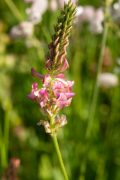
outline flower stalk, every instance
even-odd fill
[[[59,145],[58,143],[57,136],[54,132],[51,137],[53,141],[54,147],[55,147],[58,158],[60,164],[61,170],[63,173],[65,180],[69,180],[65,166],[63,160]],[[51,127],[54,123],[54,119],[52,117],[50,121],[51,125]]]
[[[66,170],[62,157],[61,153],[58,142],[57,137],[55,134],[52,136],[53,141],[56,151],[59,161],[61,168],[62,171],[64,176],[65,180],[69,180]]]
[[[74,81],[70,81],[66,80],[64,73],[65,71],[69,66],[66,55],[67,53],[67,47],[69,43],[69,38],[72,26],[73,21],[76,11],[76,7],[70,0],[67,2],[69,3],[64,5],[64,10],[61,11],[61,15],[58,19],[57,24],[55,27],[55,33],[52,37],[52,41],[49,45],[49,51],[48,55],[46,59],[46,65],[47,73],[46,75],[42,75],[37,72],[33,67],[31,71],[31,72],[33,76],[39,79],[42,83],[42,88],[39,88],[39,86],[36,82],[32,84],[32,88],[31,92],[28,96],[31,100],[35,101],[39,106],[42,112],[47,116],[47,120],[42,120],[37,124],[45,126],[44,127],[47,134],[48,133],[51,135],[57,154],[59,161],[65,180],[68,180],[68,176],[65,167],[62,157],[57,139],[57,133],[59,129],[60,128],[64,126],[67,122],[66,117],[65,115],[59,115],[60,110],[70,105],[73,97],[75,95],[72,91],[72,87],[74,83]]]

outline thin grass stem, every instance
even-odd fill
[[[9,111],[6,111],[5,113],[5,117],[4,130],[4,137],[5,151],[6,157],[6,161],[7,163],[8,155],[8,151],[9,137]]]
[[[109,29],[108,22],[106,21],[109,15],[109,7],[106,2],[105,11],[105,20],[103,34],[102,40],[101,47],[100,55],[98,61],[98,66],[96,79],[94,87],[93,96],[92,102],[91,102],[89,114],[88,121],[88,125],[86,133],[86,138],[90,138],[89,137],[91,133],[92,126],[93,124],[96,111],[97,102],[99,93],[99,76],[101,72],[102,68],[103,59],[104,55],[104,52],[107,40],[108,30]]]
[[[1,151],[0,149],[1,153],[1,168],[4,169],[7,165],[7,159],[6,154],[5,145],[3,141],[0,146],[1,146]]]
[[[16,6],[13,2],[12,0],[4,0],[7,5],[11,11],[18,20],[18,21],[22,21],[23,19],[22,15],[21,14],[18,10]]]

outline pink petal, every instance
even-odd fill
[[[35,98],[34,94],[32,93],[31,93],[27,95],[28,98],[32,100],[36,99]]]
[[[64,62],[62,66],[59,70],[61,71],[59,72],[64,72],[69,66],[67,59],[64,59]]]
[[[67,98],[72,98],[75,94],[76,93],[68,92],[70,93],[66,93]]]
[[[43,80],[44,76],[40,74],[33,68],[31,70],[32,75],[35,77],[40,78],[38,79]]]
[[[32,86],[32,91],[34,91],[38,89],[38,83],[33,83]]]
[[[58,78],[64,79],[65,75],[64,77],[64,74],[60,73],[62,74],[59,74],[55,77]]]

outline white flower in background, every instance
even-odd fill
[[[50,10],[54,11],[58,9],[58,4],[56,0],[50,0],[49,6]]]
[[[42,18],[43,13],[45,12],[48,6],[48,1],[46,0],[23,0],[27,3],[31,3],[31,7],[27,9],[28,19],[27,21],[24,21],[19,24],[15,26],[11,29],[10,34],[13,39],[28,37],[30,37],[33,33],[35,23],[36,24],[40,22]]]
[[[76,17],[80,16],[83,12],[84,10],[85,9],[81,6],[78,6],[76,9]]]
[[[102,9],[101,8],[97,9],[94,13],[94,16],[92,20],[90,22],[90,30],[94,33],[102,33],[103,29],[103,27],[102,23],[104,20],[104,14]]]
[[[76,20],[76,24],[81,24],[85,22],[89,24],[89,26],[90,30],[94,33],[100,33],[104,30],[103,29],[102,23],[104,19],[104,14],[102,9],[101,8],[97,9],[93,8],[95,7],[89,6],[79,6],[77,7]]]
[[[78,6],[78,8],[76,9],[81,10],[81,13],[78,14],[77,20],[78,24],[80,21],[81,23],[84,22],[88,22],[92,21],[94,17],[94,12],[95,14],[94,10],[95,11],[93,7],[91,6]]]
[[[99,85],[100,87],[109,88],[117,86],[119,81],[117,76],[115,74],[111,73],[101,73],[99,77]]]
[[[64,7],[64,3],[68,3],[69,0],[50,0],[49,4],[49,8],[53,11],[58,10],[56,9],[63,8]],[[72,3],[76,3],[76,0],[72,0]]]
[[[118,2],[114,3],[110,10],[111,14],[112,17],[114,21],[120,24],[120,0]]]
[[[64,5],[64,3],[68,3],[69,0],[58,0],[58,3],[60,7],[63,7]],[[72,0],[72,3],[76,3],[76,0]]]
[[[48,5],[48,1],[46,0],[25,0],[25,2],[30,3],[32,3],[30,9],[29,7],[26,11],[28,15],[28,19],[34,24],[35,24],[39,23],[42,19],[42,16],[47,9]]]
[[[28,37],[32,35],[33,33],[33,24],[31,22],[23,21],[25,22],[21,22],[20,24],[13,27],[10,32],[10,36],[14,39]]]

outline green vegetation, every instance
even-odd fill
[[[75,81],[74,90],[75,96],[70,107],[64,109],[63,112],[67,117],[68,124],[58,131],[58,139],[67,171],[71,180],[120,180],[120,82],[120,42],[120,37],[119,24],[113,23],[110,17],[105,21],[109,27],[105,47],[101,72],[114,73],[118,79],[116,86],[108,87],[101,85],[99,88],[98,97],[96,103],[95,113],[92,121],[90,133],[86,135],[91,113],[91,108],[93,97],[99,57],[100,56],[103,33],[95,34],[90,31],[87,23],[79,24],[75,24],[71,35],[69,48],[67,50],[70,67],[67,72],[68,79]],[[38,106],[28,99],[27,96],[30,91],[32,82],[37,81],[34,77],[32,79],[30,72],[32,66],[40,73],[45,73],[45,61],[48,50],[47,44],[51,43],[51,35],[53,34],[58,15],[58,10],[54,11],[47,9],[43,15],[40,23],[34,25],[34,33],[28,37],[18,38],[11,38],[10,33],[12,27],[17,25],[21,22],[27,20],[27,15],[24,10],[29,6],[24,1],[18,0],[10,0],[15,4],[13,11],[11,6],[8,6],[8,0],[2,0],[0,3],[0,180],[7,168],[11,158],[16,158],[20,160],[20,165],[17,173],[20,180],[63,180],[56,153],[50,136],[45,133],[44,127],[36,125],[38,122],[44,118]],[[80,0],[77,5],[90,5],[98,8],[105,5],[96,0],[91,2],[87,0]]]

